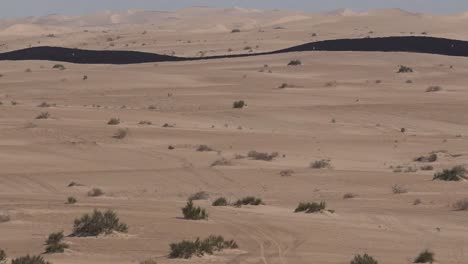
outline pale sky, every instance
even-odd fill
[[[64,14],[76,15],[105,10],[123,10],[134,9],[157,10],[171,10],[191,6],[235,7],[234,6],[250,8],[267,9],[282,9],[299,10],[315,12],[327,11],[342,8],[351,8],[357,10],[363,10],[381,8],[401,8],[409,11],[413,11],[435,13],[456,13],[468,11],[468,0],[0,0],[0,18],[9,18],[31,16],[39,16],[57,13]]]

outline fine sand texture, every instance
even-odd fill
[[[316,51],[227,59],[121,65],[86,65],[40,61],[0,61],[0,214],[10,216],[10,220],[0,223],[0,246],[10,258],[44,253],[44,242],[50,233],[63,230],[69,247],[63,254],[47,254],[43,257],[55,264],[128,264],[153,259],[160,264],[182,263],[245,264],[348,264],[356,254],[367,253],[384,264],[411,263],[422,250],[434,251],[437,264],[466,264],[468,257],[468,212],[455,210],[453,204],[468,197],[468,183],[464,180],[456,182],[433,181],[434,173],[459,165],[468,165],[468,58],[424,54],[367,52],[330,52]],[[467,15],[439,16],[409,13],[401,10],[379,10],[363,13],[341,10],[324,14],[236,9],[212,9],[199,7],[170,12],[105,12],[84,17],[53,16],[0,22],[0,52],[45,45],[73,48],[145,51],[178,56],[206,56],[275,50],[312,41],[351,37],[417,35],[468,40]],[[71,237],[74,219],[94,210],[113,209],[129,227],[128,232],[95,237]],[[170,243],[207,237],[212,234],[235,240],[240,247],[186,260],[168,258]],[[208,220],[184,220],[181,209],[191,194],[206,191],[208,198],[193,202],[208,212]],[[233,202],[248,195],[263,198],[263,206],[215,207],[210,204],[221,195]],[[325,202],[329,211],[307,214],[294,212],[299,202]],[[271,161],[255,160],[246,156],[251,151],[278,153]],[[329,160],[329,165],[321,169],[311,168],[311,162]],[[435,162],[418,162],[414,158],[437,154]],[[91,198],[87,192],[99,187],[105,195]],[[397,73],[401,64],[410,67],[413,72]],[[244,108],[233,108],[233,102],[245,101]],[[77,204],[65,204],[70,195],[77,199]],[[200,145],[207,145],[213,151],[197,151]],[[107,125],[111,118],[121,119],[119,124]],[[287,66],[293,60],[300,60],[301,65]],[[343,199],[350,192],[355,198]],[[430,165],[433,170],[421,170]],[[72,181],[79,185],[68,187]]]

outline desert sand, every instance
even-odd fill
[[[0,247],[11,257],[42,253],[48,234],[61,230],[70,235],[74,219],[95,209],[113,209],[129,227],[129,233],[89,238],[65,237],[70,247],[65,253],[45,255],[46,259],[56,264],[136,263],[153,257],[158,263],[260,263],[264,264],[349,263],[354,255],[367,253],[386,264],[410,263],[424,249],[435,251],[437,263],[465,264],[468,258],[468,237],[467,212],[453,210],[452,204],[468,196],[467,182],[432,181],[435,172],[468,163],[468,121],[465,117],[468,110],[468,58],[402,53],[326,52],[306,52],[244,58],[134,65],[88,65],[64,64],[65,70],[53,69],[55,62],[44,61],[0,62],[0,211],[9,215],[11,220],[0,224]],[[467,40],[466,15],[439,16],[394,10],[379,10],[362,13],[344,10],[321,14],[274,10],[218,9],[197,7],[171,12],[130,11],[117,13],[107,12],[81,17],[54,16],[0,21],[0,52],[45,45],[95,49],[137,50],[182,56],[200,56],[268,51],[317,40],[371,36],[426,35]],[[211,235],[221,235],[238,243],[239,249],[183,260],[168,259],[169,243]],[[209,220],[191,221],[182,219],[181,209],[189,196],[198,191],[208,192],[209,199],[194,202],[209,212]],[[266,205],[237,207],[212,207],[211,202],[222,195],[232,201],[249,195],[261,197]],[[335,213],[294,214],[297,203],[325,201]],[[280,153],[273,161],[259,161],[235,157],[253,151]],[[438,160],[430,164],[415,162],[413,158],[437,152]],[[329,159],[331,168],[310,169],[310,162]],[[106,193],[100,197],[88,197],[87,192],[93,188],[100,188]],[[412,67],[414,73],[396,73],[400,64]],[[118,129],[127,129],[128,135],[122,139],[112,137]],[[232,103],[243,99],[248,106],[233,110]],[[230,166],[210,166],[221,158],[229,160]],[[391,187],[397,184],[408,192],[394,195]],[[303,66],[286,66],[291,59],[301,59]],[[208,145],[215,151],[197,152],[198,145]],[[107,125],[110,118],[119,118],[122,122],[115,126]],[[441,92],[425,92],[429,86],[441,86]],[[70,195],[79,201],[73,205],[64,204]],[[49,119],[35,119],[42,111],[50,114]],[[342,199],[345,193],[356,194],[354,199]],[[434,166],[432,171],[419,170],[424,165]],[[280,176],[283,170],[292,170],[291,176]],[[72,180],[83,186],[67,187]],[[38,107],[43,101],[51,105],[46,108]],[[150,125],[139,125],[140,121],[150,121]],[[237,27],[241,33],[230,33]]]

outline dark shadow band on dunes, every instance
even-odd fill
[[[402,52],[421,53],[453,56],[468,57],[468,41],[455,40],[442,38],[415,36],[400,36],[398,37],[366,38],[358,39],[342,39],[319,41],[270,52],[248,54],[226,55],[194,58],[170,56],[144,52],[131,51],[89,50],[73,49],[58,47],[36,47],[13,51],[4,53],[0,53],[0,61],[41,60],[64,62],[82,64],[134,64],[139,63],[162,62],[188,61],[247,57],[295,52],[316,51],[346,51],[369,52]]]

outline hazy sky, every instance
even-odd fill
[[[38,16],[56,13],[65,14],[80,14],[89,13],[102,10],[118,10],[135,9],[158,10],[170,10],[190,6],[201,5],[205,6],[228,7],[238,6],[265,9],[284,8],[282,9],[300,10],[316,12],[347,7],[360,10],[379,8],[400,8],[412,11],[428,12],[433,13],[454,13],[468,11],[468,0],[0,0],[0,18],[5,18],[31,16]]]

